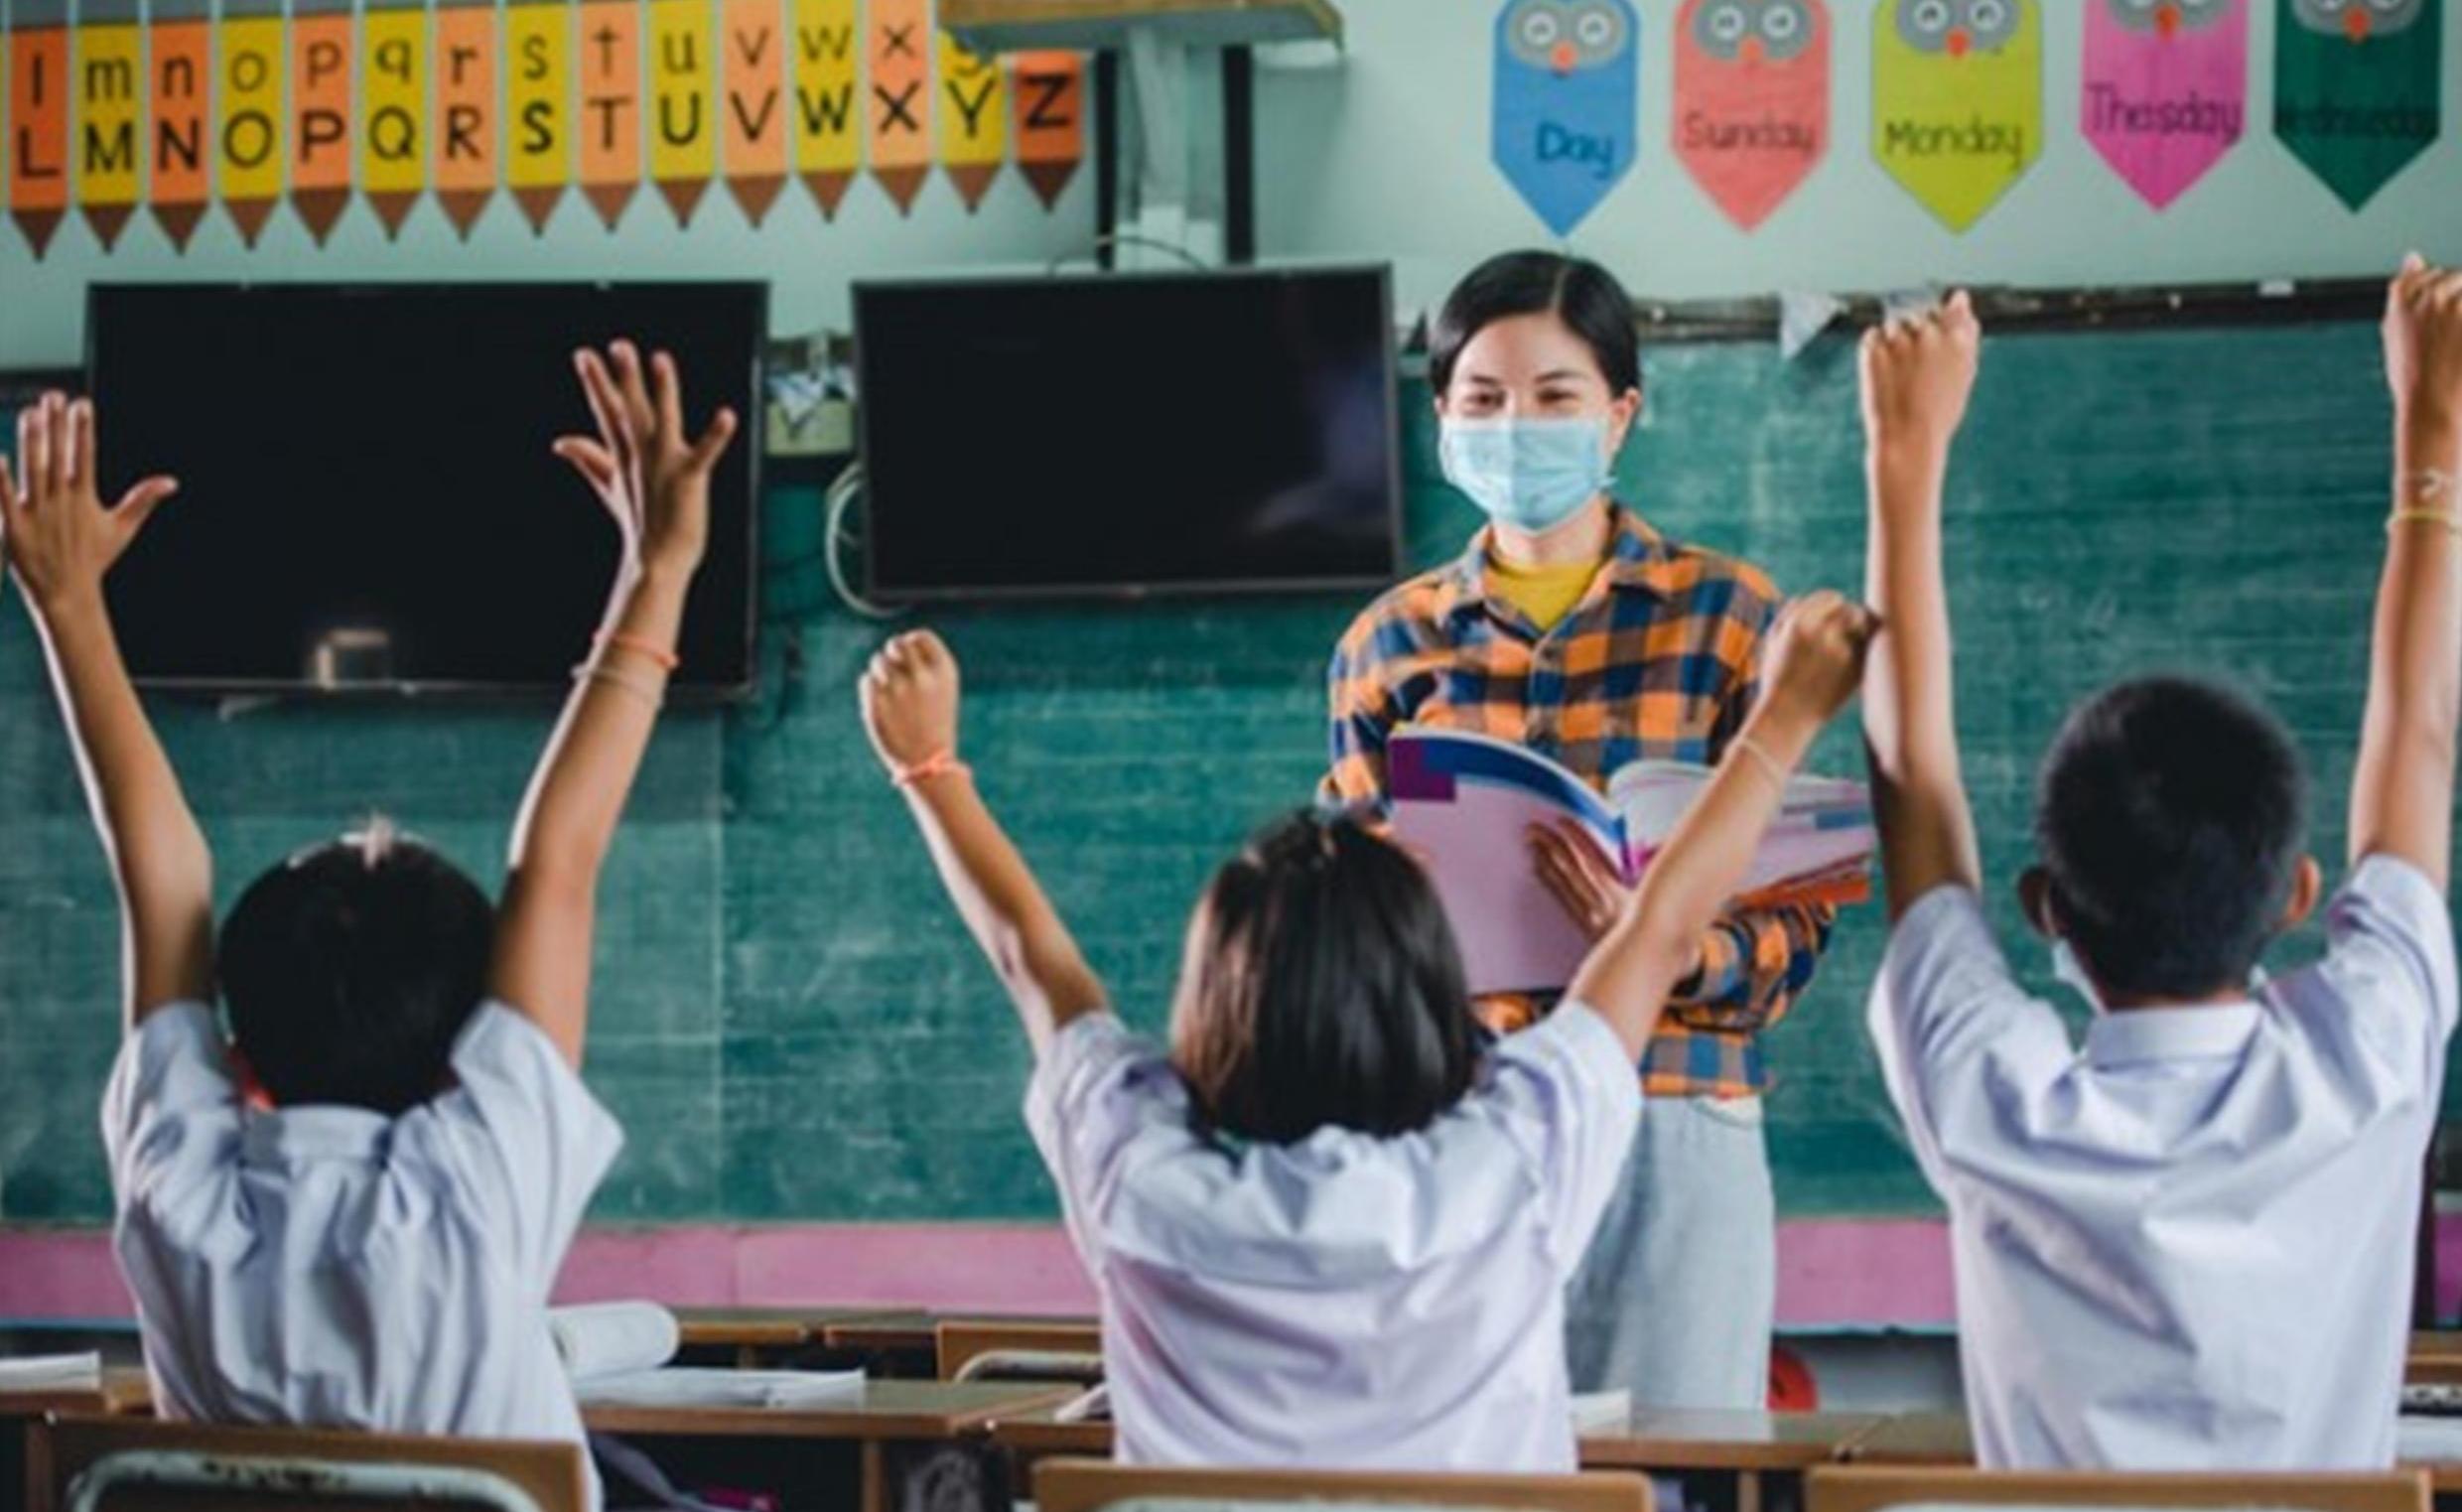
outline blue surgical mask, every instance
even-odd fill
[[[1445,478],[1499,523],[1538,534],[1563,523],[1609,484],[1612,475],[1607,443],[1608,423],[1602,416],[1571,419],[1515,419],[1442,422],[1440,433],[1440,458]]]

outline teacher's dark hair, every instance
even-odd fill
[[[1482,263],[1453,288],[1437,315],[1430,335],[1430,376],[1438,395],[1448,391],[1461,350],[1487,326],[1501,320],[1533,314],[1554,314],[1589,347],[1612,394],[1620,394],[1641,386],[1639,344],[1631,299],[1611,273],[1594,262],[1547,251],[1535,250],[1502,254]]]
[[[1277,1144],[1297,1141],[1327,1125],[1384,1137],[1420,1130],[1456,1103],[1471,1086],[1480,1051],[1459,952],[1433,887],[1420,865],[1350,816],[1301,812],[1267,826],[1216,873],[1199,903],[1191,928],[1174,1026],[1174,1061],[1209,1127],[1243,1140]]]

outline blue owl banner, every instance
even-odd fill
[[[1498,168],[1557,236],[1566,236],[1596,207],[1633,166],[1639,120],[1638,55],[1639,19],[1629,0],[1508,0],[1497,22],[1492,106],[1494,159]]]
[[[1883,0],[1874,10],[1873,150],[1882,168],[1954,232],[1970,228],[2039,157],[2042,149],[2042,27],[2038,0]]]
[[[2434,141],[2440,128],[2441,60],[2441,0],[2278,0],[2275,94],[2275,134],[2348,206],[2356,211]]]

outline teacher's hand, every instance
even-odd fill
[[[1601,940],[1620,917],[1631,893],[1582,829],[1567,820],[1560,827],[1532,826],[1529,835],[1534,861],[1540,879],[1589,940]]]

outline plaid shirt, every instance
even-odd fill
[[[1609,558],[1571,615],[1545,634],[1488,584],[1485,530],[1458,561],[1393,588],[1356,620],[1333,654],[1329,676],[1331,766],[1323,795],[1339,802],[1384,802],[1386,738],[1396,727],[1412,723],[1471,731],[1527,746],[1604,788],[1607,777],[1630,760],[1652,758],[1714,763],[1753,706],[1759,645],[1782,602],[1767,577],[1747,564],[1666,540],[1629,509],[1618,508]],[[1705,937],[1699,973],[1680,986],[1644,1055],[1640,1071],[1649,1095],[1752,1096],[1769,1084],[1756,1036],[1806,989],[1835,920],[1835,907],[1809,905],[1730,911]],[[1533,999],[1483,1000],[1480,1014],[1499,1030],[1519,1029],[1550,1006]]]

